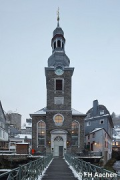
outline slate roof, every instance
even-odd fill
[[[32,114],[30,114],[31,117],[37,115],[44,115],[45,117],[46,113],[46,109],[47,111],[46,107],[45,107],[41,109]],[[86,116],[86,114],[84,114],[72,108],[72,115],[75,116],[79,116],[77,115],[82,116]]]
[[[103,128],[96,128],[92,130],[92,131],[85,135],[86,136],[93,133],[98,131],[103,130],[108,134],[108,132]]]

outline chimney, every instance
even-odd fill
[[[98,111],[98,100],[94,100],[93,103],[93,116],[96,116]]]

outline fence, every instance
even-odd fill
[[[71,155],[72,154],[65,154],[65,159],[73,168],[77,173],[82,180],[120,180],[120,178],[117,174],[107,170],[98,166],[96,166],[88,162],[86,162],[76,157]]]
[[[14,169],[9,172],[4,173],[0,175],[0,180],[37,180],[40,174],[41,176],[43,171],[52,159],[52,154],[50,154],[44,157],[41,157],[38,159],[30,162],[24,165],[19,166],[19,167]]]

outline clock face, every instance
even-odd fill
[[[56,69],[55,72],[56,75],[61,75],[65,72],[61,69],[63,68],[60,68],[60,67]]]

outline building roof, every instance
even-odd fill
[[[89,133],[84,136],[88,136],[88,135],[98,131],[103,130],[108,134],[104,128],[96,128],[94,129]]]
[[[14,137],[16,138],[20,138],[21,140],[21,138],[25,139],[27,136],[28,139],[32,139],[32,135],[28,134],[19,134]]]
[[[120,135],[118,133],[117,135],[113,135],[113,139],[120,140]]]
[[[79,110],[75,110],[73,107],[72,109],[72,115],[85,115],[87,114],[82,114],[84,113],[77,111]]]
[[[91,133],[104,129],[102,128],[95,128]]]
[[[45,107],[41,109],[32,114],[29,115],[31,116],[40,115],[44,115],[45,117],[47,109],[46,107]],[[86,114],[84,114],[72,108],[72,115],[75,116],[79,116],[77,115],[82,116],[86,116]]]
[[[94,100],[93,103],[93,107],[87,111],[86,115],[87,113],[87,115],[85,119],[85,121],[90,121],[96,119],[107,117],[108,117],[108,119],[110,123],[112,128],[114,127],[112,119],[110,114],[107,108],[103,105],[99,105],[98,100]],[[104,113],[102,114],[100,114],[100,111],[104,111]],[[94,101],[96,103],[94,108]],[[94,110],[96,110],[96,112],[94,115]]]
[[[29,128],[27,127],[31,128],[32,126],[32,121],[31,123],[27,123],[26,121],[26,127]]]

